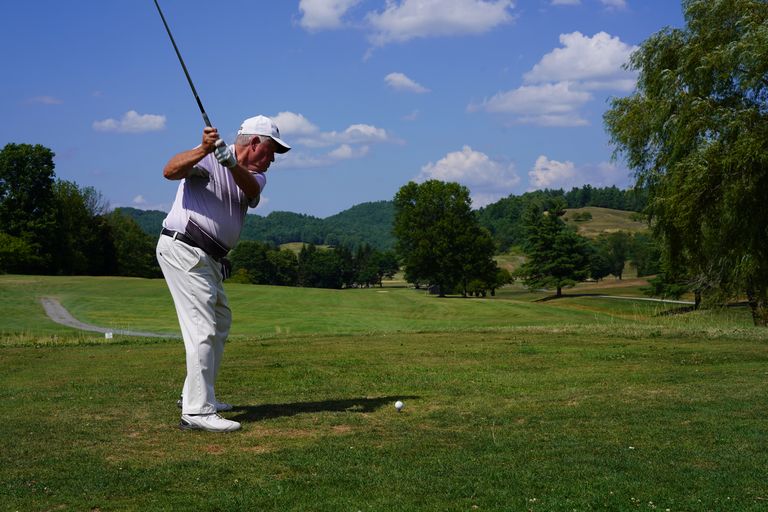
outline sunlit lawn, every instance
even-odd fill
[[[597,510],[765,511],[768,495],[764,469],[768,466],[768,334],[750,326],[742,310],[664,316],[657,304],[586,297],[533,303],[536,296],[510,287],[492,299],[441,299],[410,289],[326,291],[228,285],[238,331],[227,347],[218,396],[237,405],[227,416],[243,423],[243,431],[225,435],[178,431],[176,400],[184,375],[181,341],[118,337],[108,342],[96,334],[79,334],[48,324],[34,307],[37,294],[55,295],[80,318],[97,324],[108,319],[135,328],[174,331],[175,318],[162,281],[89,278],[26,278],[1,276],[0,307],[16,307],[14,317],[2,317],[0,353],[0,395],[10,418],[0,424],[0,493],[6,510],[531,510],[550,511]],[[398,398],[407,404],[400,414],[392,406]]]

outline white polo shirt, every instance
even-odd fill
[[[238,241],[248,207],[257,205],[259,201],[255,200],[250,204],[245,194],[237,185],[230,171],[216,160],[214,154],[210,152],[193,169],[188,177],[180,181],[172,208],[163,222],[164,228],[183,233],[190,218],[206,232],[228,248],[233,248]],[[262,192],[266,185],[266,176],[261,172],[253,172]],[[230,149],[234,154],[236,146],[232,145]]]

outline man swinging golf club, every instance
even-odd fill
[[[248,207],[255,207],[266,184],[266,172],[274,160],[274,153],[286,153],[291,148],[280,137],[278,128],[269,117],[257,116],[245,120],[240,127],[234,146],[227,146],[221,141],[216,128],[206,127],[203,131],[202,143],[193,149],[177,154],[170,159],[163,170],[164,178],[180,181],[173,206],[163,222],[163,229],[157,245],[157,258],[173,298],[185,345],[187,373],[182,392],[180,428],[222,432],[238,430],[240,423],[222,418],[217,412],[233,409],[231,405],[217,401],[215,385],[232,317],[222,282],[229,270],[225,255],[237,243]]]

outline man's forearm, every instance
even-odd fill
[[[163,170],[163,174],[166,179],[173,180],[179,180],[187,177],[191,169],[198,163],[208,154],[202,145],[190,150],[179,153],[170,159]]]
[[[259,196],[261,191],[261,187],[255,177],[249,171],[238,164],[229,169],[237,186],[242,190],[248,199],[253,199]]]

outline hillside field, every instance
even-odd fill
[[[597,207],[586,207],[580,208],[567,209],[564,219],[569,225],[576,226],[579,234],[589,238],[595,238],[601,234],[606,234],[621,231],[632,233],[648,231],[648,225],[644,222],[632,219],[633,212]],[[592,219],[585,221],[573,221],[574,216],[585,213],[592,214]]]
[[[7,510],[354,510],[526,510],[541,511],[612,510],[765,511],[768,490],[763,469],[768,466],[768,429],[764,418],[768,405],[768,333],[750,325],[748,312],[739,308],[685,314],[679,305],[601,297],[636,293],[637,281],[604,282],[568,291],[567,299],[538,301],[548,295],[510,286],[488,299],[438,298],[404,286],[349,290],[319,290],[226,284],[235,320],[217,388],[219,397],[236,405],[226,416],[243,423],[242,431],[226,435],[178,431],[176,400],[184,374],[181,340],[115,337],[79,332],[48,322],[37,301],[42,296],[55,296],[79,319],[97,324],[172,333],[177,330],[173,306],[162,280],[115,278],[0,276],[0,396],[11,418],[0,425],[0,490]],[[396,399],[406,403],[399,414],[392,405]]]

